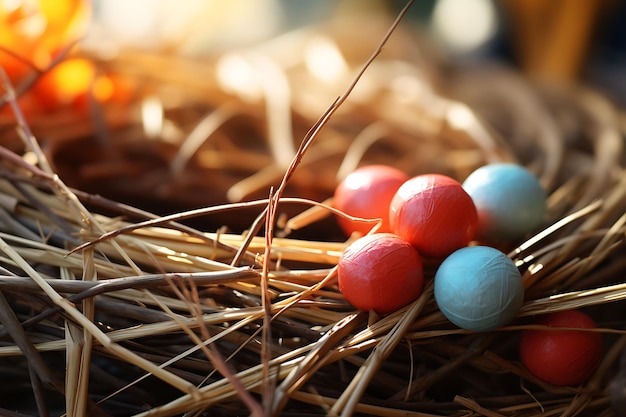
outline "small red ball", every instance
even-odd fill
[[[520,354],[522,362],[527,369],[540,380],[557,386],[576,385],[581,383],[590,377],[600,363],[603,352],[603,342],[601,334],[594,332],[570,330],[525,330],[522,335],[520,343]],[[537,324],[553,327],[591,329],[596,327],[595,322],[587,315],[578,311],[571,310],[549,314],[537,320]]]
[[[371,165],[361,167],[349,174],[337,187],[334,194],[333,206],[338,209],[352,216],[367,218],[382,218],[382,225],[378,232],[390,232],[388,216],[390,202],[398,188],[409,178],[407,174],[395,168],[384,165]],[[371,223],[357,222],[338,216],[337,219],[340,226],[347,235],[357,232],[365,235],[375,226]]]
[[[339,288],[345,299],[358,309],[366,311],[372,310],[380,314],[388,314],[415,300],[421,294],[423,283],[423,266],[418,252],[407,242],[391,233],[368,235],[358,239],[346,248],[338,263],[338,278]]]
[[[392,232],[402,237],[412,244],[422,255],[435,258],[445,257],[454,251],[466,246],[473,239],[477,229],[478,220],[477,211],[471,198],[463,189],[460,183],[452,178],[439,174],[426,174],[411,178],[400,187],[393,198],[390,207],[389,219]]]

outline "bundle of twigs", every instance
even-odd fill
[[[0,214],[0,373],[5,382],[0,403],[5,415],[134,415],[138,416],[263,415],[565,416],[578,415],[609,416],[624,408],[624,378],[620,357],[625,347],[626,197],[622,113],[600,94],[581,87],[554,88],[532,84],[507,69],[455,67],[436,60],[419,47],[412,32],[398,31],[360,79],[356,75],[365,43],[342,21],[341,29],[307,31],[204,63],[190,63],[178,57],[129,54],[101,64],[142,81],[135,100],[125,109],[103,106],[95,119],[107,122],[106,127],[75,119],[54,141],[35,140],[47,123],[26,123],[15,105],[12,130],[23,141],[23,152],[1,147]],[[385,318],[354,310],[336,289],[335,264],[349,240],[337,231],[328,199],[337,181],[361,163],[390,163],[411,173],[442,172],[461,179],[478,165],[497,160],[516,160],[535,172],[549,192],[549,214],[541,231],[505,249],[523,273],[527,299],[515,322],[492,333],[473,333],[453,327],[437,310],[430,283],[437,265],[428,265],[426,289],[417,301]],[[600,367],[588,382],[578,387],[555,387],[537,380],[520,365],[516,346],[520,331],[531,326],[529,317],[567,309],[584,309],[595,318],[608,346]],[[330,45],[344,54],[346,69],[326,84],[314,77],[301,51]],[[218,73],[226,58],[260,67],[257,93],[227,90]],[[149,100],[161,102],[156,137],[148,135],[151,120],[134,112]],[[159,208],[159,216],[94,192],[137,202],[151,200],[143,208]],[[328,94],[341,97],[328,110]],[[347,85],[358,80],[355,89],[340,95]],[[9,103],[14,105],[9,84],[5,83]]]

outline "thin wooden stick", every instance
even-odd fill
[[[259,273],[248,267],[240,267],[221,271],[216,271],[185,273],[177,273],[149,274],[138,276],[128,276],[95,281],[74,280],[70,281],[54,279],[43,279],[47,284],[57,292],[78,294],[77,298],[69,298],[70,301],[75,302],[98,295],[130,288],[141,289],[166,286],[170,283],[185,283],[192,280],[197,285],[223,284],[235,281],[251,281],[259,279]],[[0,289],[14,289],[24,291],[35,291],[39,288],[38,284],[28,277],[14,276],[0,276]]]
[[[232,203],[196,209],[178,213],[127,225],[122,227],[105,233],[96,239],[90,241],[80,245],[69,251],[68,255],[70,255],[101,242],[138,229],[165,224],[171,222],[214,213],[241,209],[246,208],[266,206],[269,202],[268,198],[246,202],[236,203]],[[351,216],[336,209],[316,201],[300,198],[284,198],[276,200],[282,203],[290,203],[322,206],[333,213],[351,220],[373,223],[378,222],[378,219],[370,219]]]
[[[273,189],[270,189],[265,224],[266,226],[265,247],[263,267],[261,277],[261,301],[264,313],[262,329],[261,361],[262,365],[263,395],[263,410],[266,416],[272,415],[272,404],[274,399],[276,382],[270,373],[270,363],[273,355],[272,342],[271,320],[272,314],[272,302],[269,292],[269,262],[274,233],[274,227],[276,215],[277,203],[274,203],[274,198],[280,198],[280,196],[274,196]]]

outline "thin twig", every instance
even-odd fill
[[[246,208],[264,206],[269,203],[269,199],[263,199],[246,202],[233,203],[201,208],[177,213],[127,225],[105,233],[97,238],[79,245],[68,252],[68,256],[76,252],[81,251],[94,245],[113,238],[119,235],[131,232],[138,229],[165,224],[171,222],[210,214],[220,212],[236,210]],[[325,208],[333,213],[351,220],[372,223],[377,223],[379,219],[368,219],[348,215],[334,208],[315,201],[302,198],[283,198],[279,200],[282,203],[289,203],[320,206]]]
[[[272,404],[275,392],[276,381],[270,376],[270,362],[272,358],[272,334],[271,327],[272,301],[269,292],[269,262],[274,233],[275,213],[277,206],[274,202],[274,190],[270,188],[267,208],[265,225],[266,225],[265,247],[263,267],[261,277],[261,298],[264,315],[262,330],[261,363],[263,364],[262,372],[263,388],[263,403],[265,415],[268,417],[272,415]]]

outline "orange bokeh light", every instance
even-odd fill
[[[59,105],[65,105],[70,104],[90,90],[95,78],[95,68],[93,63],[86,59],[74,58],[76,59],[68,59],[60,63],[46,73],[39,79],[34,87],[34,93],[36,94],[38,103],[45,109],[52,109]]]
[[[0,0],[0,65],[5,70],[13,84],[18,85],[22,78],[33,71],[46,71],[58,53],[79,39],[85,32],[91,16],[91,4],[85,0]],[[62,104],[73,101],[79,94],[84,94],[93,83],[95,71],[93,65],[85,60],[70,59],[67,63],[63,62],[44,74],[35,87],[36,102],[43,102],[46,109],[56,104]],[[44,86],[48,91],[43,91]]]

